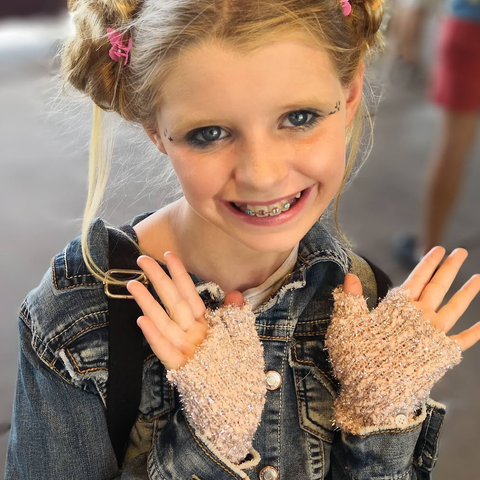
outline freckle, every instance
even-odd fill
[[[173,138],[172,137],[168,137],[168,140],[171,142],[173,142]]]

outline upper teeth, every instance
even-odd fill
[[[235,203],[235,205],[243,211],[249,211],[255,215],[264,213],[266,215],[278,212],[277,214],[284,210],[289,208],[295,199],[300,198],[302,191],[294,197],[290,199],[285,199],[279,202],[273,204],[267,205],[259,205],[255,206],[247,204],[239,204]]]

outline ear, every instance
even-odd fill
[[[167,155],[167,153],[160,135],[158,133],[156,129],[153,129],[143,125],[143,128],[147,135],[150,139],[155,145],[159,151]]]
[[[349,85],[345,88],[346,110],[346,116],[345,118],[346,122],[345,126],[347,127],[351,124],[360,105],[362,99],[364,74],[365,66],[363,62],[361,62],[357,72]]]

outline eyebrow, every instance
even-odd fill
[[[178,135],[183,132],[187,132],[194,128],[202,128],[198,125],[213,126],[225,123],[227,123],[227,119],[218,118],[214,119],[204,118],[190,119],[183,122],[179,121],[171,126],[170,131],[172,136]],[[339,102],[323,102],[316,98],[312,98],[310,99],[304,99],[294,103],[280,107],[280,110],[291,111],[300,110],[304,108],[313,108],[323,111],[327,114],[334,109]]]

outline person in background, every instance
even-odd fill
[[[392,239],[392,252],[397,261],[408,268],[412,267],[431,247],[440,243],[444,236],[453,209],[460,194],[469,152],[476,136],[480,106],[480,0],[448,0],[446,14],[442,20],[435,52],[435,59],[428,88],[428,98],[441,109],[441,119],[440,130],[436,136],[437,141],[434,145],[427,174],[423,211],[422,229],[418,234],[402,233]],[[398,47],[400,56],[408,62],[418,63],[419,41],[427,13],[433,6],[433,0],[413,0],[412,4],[401,16],[397,28]]]

